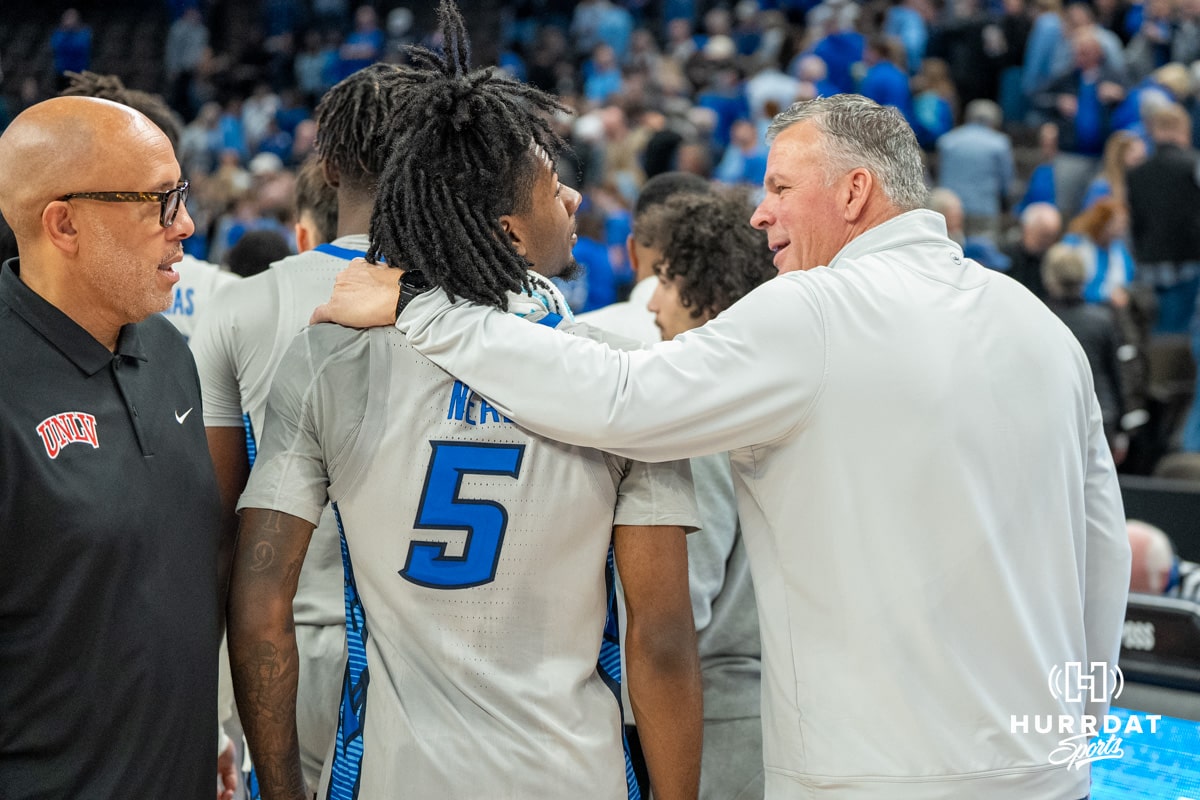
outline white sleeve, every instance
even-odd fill
[[[688,461],[675,461],[651,464],[635,461],[623,460],[627,467],[619,485],[613,525],[638,526],[677,526],[693,532],[700,526],[690,466]]]
[[[311,348],[311,336],[306,332],[298,336],[292,343],[281,362],[269,395],[264,426],[255,462],[246,487],[237,504],[237,509],[259,508],[285,512],[317,525],[327,501],[328,474],[316,419],[318,415],[320,366]]]
[[[196,362],[201,385],[204,423],[208,427],[241,427],[243,423],[243,410],[240,385],[237,376],[235,335],[238,322],[221,292],[213,296],[213,301],[220,297],[222,302],[213,302],[207,312],[199,316],[189,344]]]
[[[1115,467],[1104,433],[1098,401],[1094,397],[1089,429],[1088,458],[1084,496],[1086,527],[1084,607],[1085,631],[1088,661],[1116,665],[1118,661],[1130,579],[1131,555],[1122,500]],[[1086,713],[1098,718],[1107,712],[1108,704],[1089,704]]]
[[[479,393],[527,429],[556,440],[593,447],[642,461],[672,460],[774,441],[802,423],[819,395],[827,360],[825,328],[819,301],[802,276],[785,275],[767,282],[703,327],[644,350],[620,352],[580,336],[571,336],[490,308],[462,301],[450,302],[442,291],[430,291],[412,301],[395,324],[418,351]]]

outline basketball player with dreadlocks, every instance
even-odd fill
[[[327,295],[337,273],[354,257],[366,254],[369,220],[379,174],[383,169],[392,116],[402,87],[396,79],[397,66],[375,64],[352,75],[329,90],[317,106],[317,153],[324,178],[337,190],[336,239],[274,263],[267,271],[222,288],[201,318],[190,342],[197,364],[203,395],[203,412],[209,446],[229,516],[245,484],[254,458],[257,435],[262,431],[270,384],[289,342],[304,328],[313,304]],[[315,786],[336,727],[338,700],[345,657],[345,611],[340,543],[332,512],[325,509],[306,555],[291,608],[300,660],[296,723],[305,778]]]
[[[696,521],[686,464],[646,465],[530,436],[470,389],[417,355],[393,328],[362,332],[321,324],[296,338],[276,373],[257,461],[241,503],[242,519],[229,602],[230,651],[243,722],[266,799],[306,797],[293,726],[297,654],[289,617],[299,564],[328,494],[342,533],[349,653],[335,743],[319,789],[322,798],[638,798],[641,794],[624,751],[620,709],[619,631],[612,617],[614,559],[626,591],[629,686],[656,799],[696,798],[699,771],[701,692],[687,580],[685,533]],[[457,9],[445,1],[440,8],[446,56],[416,49],[394,112],[390,153],[371,221],[371,258],[424,270],[454,294],[551,324],[571,314],[546,278],[569,269],[578,192],[559,183],[551,161],[561,144],[538,113],[556,108],[552,98],[488,70],[470,71],[466,31]]]

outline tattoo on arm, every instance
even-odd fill
[[[234,559],[229,602],[229,647],[235,691],[240,713],[265,800],[302,798],[306,791],[300,762],[296,720],[296,694],[299,670],[292,605],[299,574],[313,526],[303,519],[273,511],[246,508]]]

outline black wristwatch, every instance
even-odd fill
[[[429,289],[433,288],[421,270],[412,269],[404,271],[398,281],[399,293],[395,311],[395,315],[397,320],[404,309],[409,303],[413,299]]]

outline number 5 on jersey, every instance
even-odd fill
[[[459,495],[463,476],[470,474],[507,476],[515,479],[519,476],[525,445],[510,445],[431,441],[432,452],[414,526],[418,530],[465,530],[466,538],[461,556],[446,556],[447,543],[443,541],[415,541],[410,544],[407,562],[399,574],[409,582],[437,589],[459,589],[482,585],[494,580],[508,520],[507,510],[495,501],[463,499]]]

